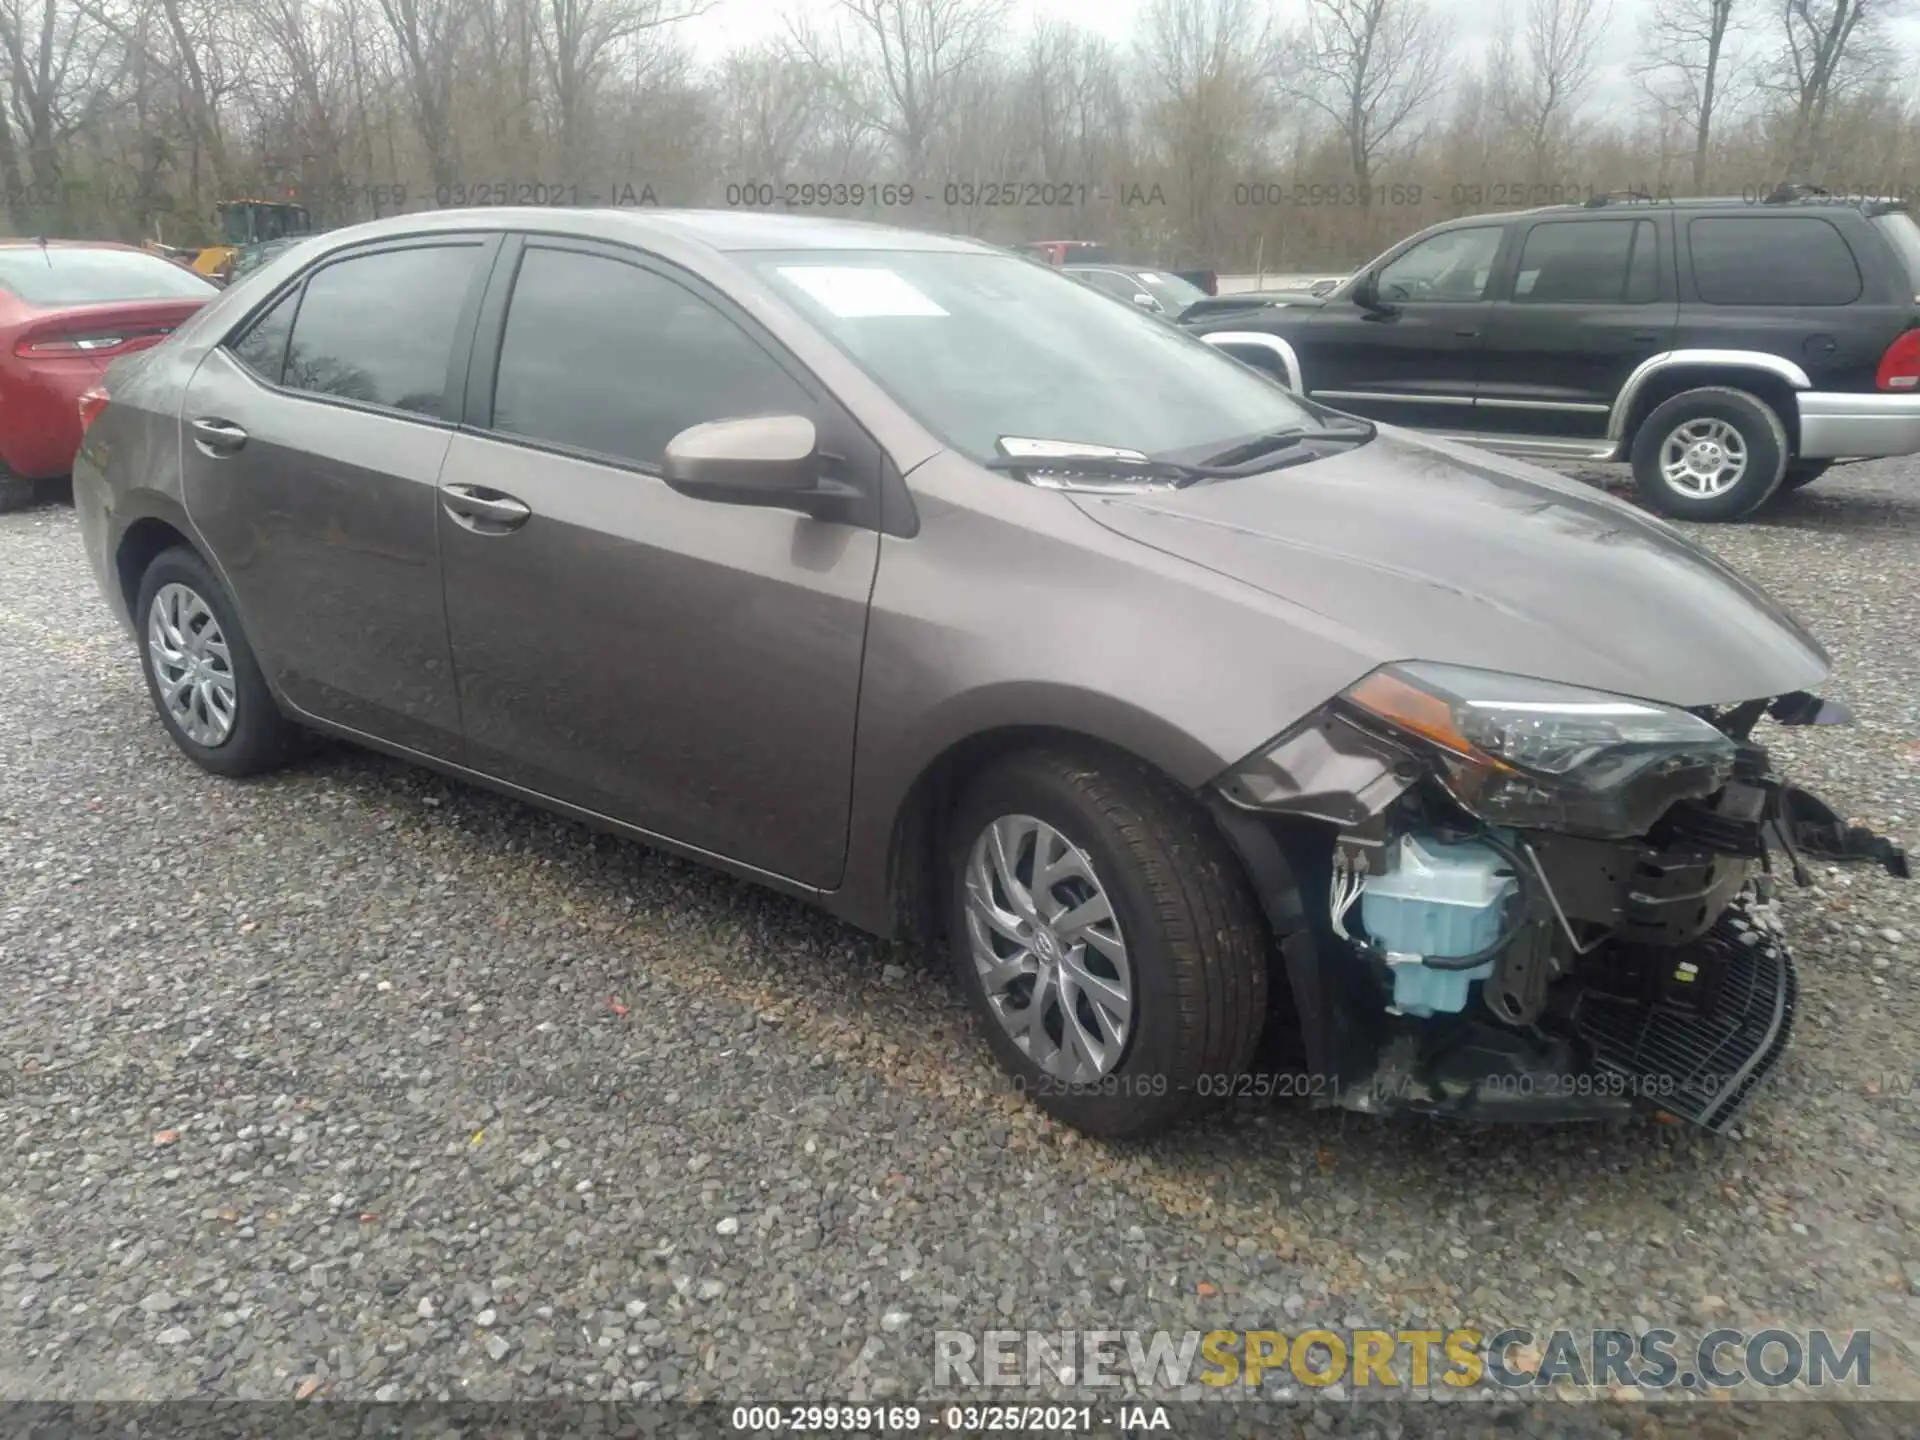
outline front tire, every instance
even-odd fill
[[[1022,1091],[1057,1119],[1095,1137],[1137,1137],[1167,1128],[1195,1112],[1242,1074],[1253,1055],[1267,1011],[1268,945],[1265,927],[1239,866],[1204,812],[1174,786],[1136,762],[1113,754],[1047,749],[1013,755],[976,778],[953,816],[947,852],[949,934],[956,973],[997,1057]]]
[[[13,476],[0,467],[0,514],[24,508],[34,503],[37,497],[37,487],[35,482]]]
[[[278,709],[225,590],[199,555],[183,545],[158,554],[142,577],[134,613],[142,645],[143,670],[156,713],[179,749],[204,770],[227,777],[244,777],[276,768],[299,751],[303,733]]]
[[[1748,392],[1728,387],[1706,387],[1677,394],[1657,407],[1641,425],[1632,448],[1632,465],[1638,493],[1651,507],[1672,519],[1725,522],[1746,516],[1766,501],[1783,479],[1790,449],[1786,430],[1778,415],[1762,400]]]
[[[1780,486],[1782,492],[1794,491],[1809,485],[1823,476],[1834,463],[1830,460],[1794,460],[1788,464]]]

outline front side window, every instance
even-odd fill
[[[1391,302],[1467,302],[1480,300],[1485,294],[1505,228],[1497,226],[1463,228],[1439,233],[1417,244],[1387,264],[1380,272],[1378,290],[1381,299]]]
[[[1125,448],[1157,457],[1187,451],[1210,455],[1235,442],[1281,429],[1320,425],[1316,415],[1270,380],[1137,305],[1119,305],[1066,276],[1006,255],[973,251],[906,250],[767,253],[745,256],[761,277],[933,434],[963,453],[987,460],[1003,453],[1003,436]]]
[[[1862,280],[1850,248],[1839,230],[1825,218],[1809,216],[1733,216],[1693,218],[1687,230],[1696,293],[1707,304],[1770,306],[1821,306],[1849,304],[1862,294]]]
[[[808,392],[740,327],[705,300],[673,280],[617,259],[532,245],[521,261],[507,315],[495,387],[492,428],[506,433],[650,466],[659,463],[671,438],[692,425],[717,420],[771,414],[811,414],[816,408]]]
[[[482,251],[478,243],[422,246],[352,257],[326,265],[308,279],[288,351],[284,382],[289,387],[438,418],[452,417],[445,387],[458,323]]]
[[[1535,225],[1526,236],[1514,282],[1513,301],[1525,304],[1581,303],[1594,304],[1641,303],[1657,297],[1657,229],[1651,221],[1621,219],[1543,222]]]

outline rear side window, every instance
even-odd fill
[[[1920,300],[1920,226],[1910,213],[1893,212],[1876,216],[1873,221],[1876,230],[1889,242],[1901,261],[1916,298]]]
[[[652,467],[659,462],[669,441],[683,429],[708,421],[778,413],[811,415],[816,408],[804,388],[733,321],[696,294],[668,278],[615,259],[534,245],[524,253],[508,310],[495,387],[493,429]]]
[[[447,418],[446,383],[456,329],[481,251],[477,244],[423,246],[354,257],[324,266],[307,281],[288,351],[283,382],[289,387],[438,418]]]
[[[1707,304],[1783,307],[1845,305],[1862,295],[1862,279],[1851,251],[1840,231],[1827,219],[1808,216],[1697,217],[1688,223],[1687,234],[1696,294]]]
[[[1657,229],[1651,221],[1619,219],[1599,221],[1562,221],[1536,224],[1527,236],[1514,282],[1513,299],[1518,303],[1644,303],[1658,298]]]
[[[231,343],[230,350],[250,371],[269,384],[280,385],[290,335],[300,293],[298,287],[287,293],[249,326],[239,339]]]

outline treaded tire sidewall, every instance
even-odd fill
[[[1791,449],[1784,424],[1771,407],[1751,393],[1730,387],[1704,387],[1683,392],[1658,405],[1639,428],[1631,451],[1632,468],[1638,493],[1653,509],[1674,520],[1723,521],[1741,518],[1764,504],[1782,482]],[[1666,437],[1681,424],[1696,418],[1722,418],[1737,428],[1748,446],[1748,471],[1730,492],[1707,499],[1690,497],[1670,489],[1660,471],[1659,454]]]
[[[1085,1133],[1106,1138],[1139,1137],[1167,1128],[1209,1106],[1249,1064],[1266,1018],[1269,952],[1266,931],[1237,863],[1203,812],[1168,782],[1120,756],[1085,757],[1052,749],[1015,755],[974,780],[954,813],[947,844],[946,900],[952,965],[989,1044],[1022,1093],[1051,1115]],[[972,957],[965,919],[965,867],[974,839],[993,819],[1016,812],[1040,818],[1087,852],[1116,911],[1128,952],[1136,1001],[1134,1027],[1120,1065],[1093,1086],[1069,1089],[1031,1062],[990,1012]]]
[[[279,710],[226,592],[197,552],[177,545],[156,556],[141,579],[134,616],[142,670],[156,714],[179,750],[208,772],[233,778],[256,774],[280,766],[298,750],[302,732]],[[146,640],[147,620],[155,594],[168,582],[188,585],[208,603],[226,638],[235,679],[238,717],[233,731],[223,745],[208,748],[193,741],[180,730],[161,698]]]

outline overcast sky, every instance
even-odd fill
[[[788,10],[825,16],[835,9],[835,0],[719,0],[712,11],[686,25],[694,51],[704,60],[716,59],[736,45],[785,32],[781,16]],[[1026,28],[1041,18],[1065,19],[1124,44],[1132,39],[1136,17],[1147,0],[1015,0],[1015,30]],[[1631,68],[1645,18],[1659,0],[1615,0],[1612,21],[1608,26],[1604,68],[1597,80],[1590,104],[1631,99]],[[1500,24],[1500,5],[1458,0],[1431,0],[1446,10],[1449,33],[1456,38],[1464,58],[1476,57]],[[1896,30],[1908,53],[1920,55],[1920,0],[1914,0]],[[1283,22],[1296,19],[1304,10],[1300,0],[1277,0],[1276,12]],[[1524,0],[1512,0],[1516,15]]]

